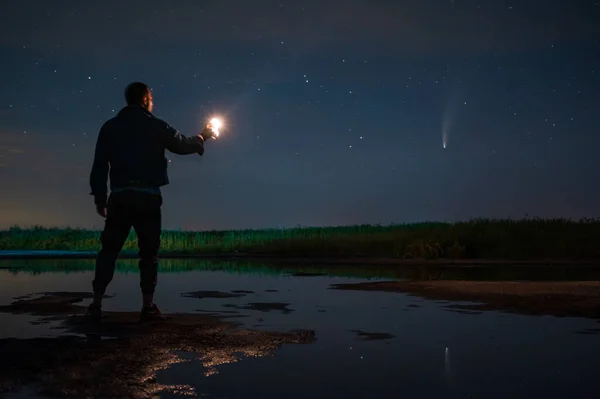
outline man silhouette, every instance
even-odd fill
[[[113,278],[116,260],[133,226],[138,238],[140,281],[143,303],[140,317],[142,321],[161,318],[160,312],[154,301],[154,293],[157,282],[158,254],[160,245],[162,197],[160,187],[169,184],[165,150],[181,155],[196,154],[203,155],[206,140],[215,139],[216,135],[209,124],[199,135],[185,137],[167,123],[152,114],[154,103],[151,89],[145,83],[135,82],[128,85],[125,90],[126,106],[113,118],[104,123],[97,137],[93,164],[90,175],[91,194],[94,198],[97,213],[106,220],[100,239],[102,246],[96,258],[95,276],[92,283],[94,295],[93,303],[88,308],[87,315],[93,321],[100,321],[102,314],[102,299],[109,284]],[[110,196],[107,196],[107,182],[110,174]]]

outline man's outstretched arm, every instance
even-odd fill
[[[180,155],[198,154],[202,155],[204,152],[204,137],[201,135],[196,135],[188,137],[182,134],[176,129],[164,122],[161,123],[164,123],[163,132],[165,143],[165,148],[171,152]]]
[[[90,194],[94,196],[95,205],[105,205],[107,200],[107,186],[109,170],[109,161],[108,152],[107,133],[104,126],[100,130],[97,140],[95,150],[94,159],[90,175],[90,180],[91,192]]]

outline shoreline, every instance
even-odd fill
[[[567,266],[594,268],[600,268],[600,259],[484,259],[449,259],[445,258],[429,259],[411,259],[359,256],[344,257],[340,256],[309,256],[287,255],[263,255],[244,253],[218,253],[196,254],[166,253],[159,255],[159,259],[177,259],[215,261],[231,261],[262,262],[276,264],[349,265],[404,267],[461,267],[465,268],[484,267],[511,267],[526,266],[530,267]],[[36,250],[10,251],[0,250],[0,260],[66,260],[71,259],[76,260],[95,259],[97,252],[83,251],[40,251]],[[138,255],[134,253],[122,253],[118,259],[138,259]]]
[[[391,281],[377,282],[334,284],[329,289],[347,291],[386,292],[402,294],[437,302],[446,310],[470,314],[479,314],[485,311],[497,311],[530,316],[577,317],[600,321],[600,281],[565,281],[555,282],[545,281],[539,282],[525,281],[411,281],[407,282]],[[589,334],[600,333],[600,328],[593,331],[583,331],[580,333]]]
[[[194,387],[183,385],[176,386],[164,384],[156,380],[156,374],[172,365],[189,361],[184,352],[203,354],[198,357],[207,375],[220,373],[221,366],[252,358],[271,356],[285,345],[310,345],[316,341],[313,330],[278,331],[245,327],[235,320],[244,314],[196,313],[167,313],[165,322],[151,322],[140,325],[138,312],[104,310],[102,321],[98,326],[87,323],[84,316],[86,309],[81,302],[92,297],[91,293],[59,292],[45,294],[39,298],[23,297],[1,307],[2,312],[14,315],[32,315],[37,323],[55,322],[61,333],[58,337],[41,337],[25,339],[13,338],[0,339],[0,398],[23,387],[33,387],[45,397],[132,398],[145,398],[180,390],[194,397],[198,397]],[[81,372],[91,367],[94,373]]]

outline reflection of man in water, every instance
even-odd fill
[[[150,89],[145,83],[133,82],[125,90],[126,106],[113,118],[104,123],[97,138],[94,160],[90,176],[91,193],[94,197],[97,213],[105,219],[105,226],[101,236],[102,247],[96,258],[95,276],[93,282],[94,299],[86,314],[94,321],[100,321],[102,298],[108,285],[113,278],[116,260],[133,226],[138,238],[140,283],[143,298],[141,320],[160,318],[160,312],[153,300],[157,278],[158,252],[160,245],[162,197],[160,187],[168,184],[166,150],[181,155],[204,154],[204,142],[209,139],[215,139],[215,135],[208,125],[200,135],[186,137],[168,124],[153,115],[153,97]],[[107,198],[107,181],[110,173],[111,194]]]

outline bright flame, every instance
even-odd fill
[[[216,136],[219,136],[219,131],[220,129],[223,125],[223,123],[221,119],[215,117],[210,120],[210,128],[214,131]]]

